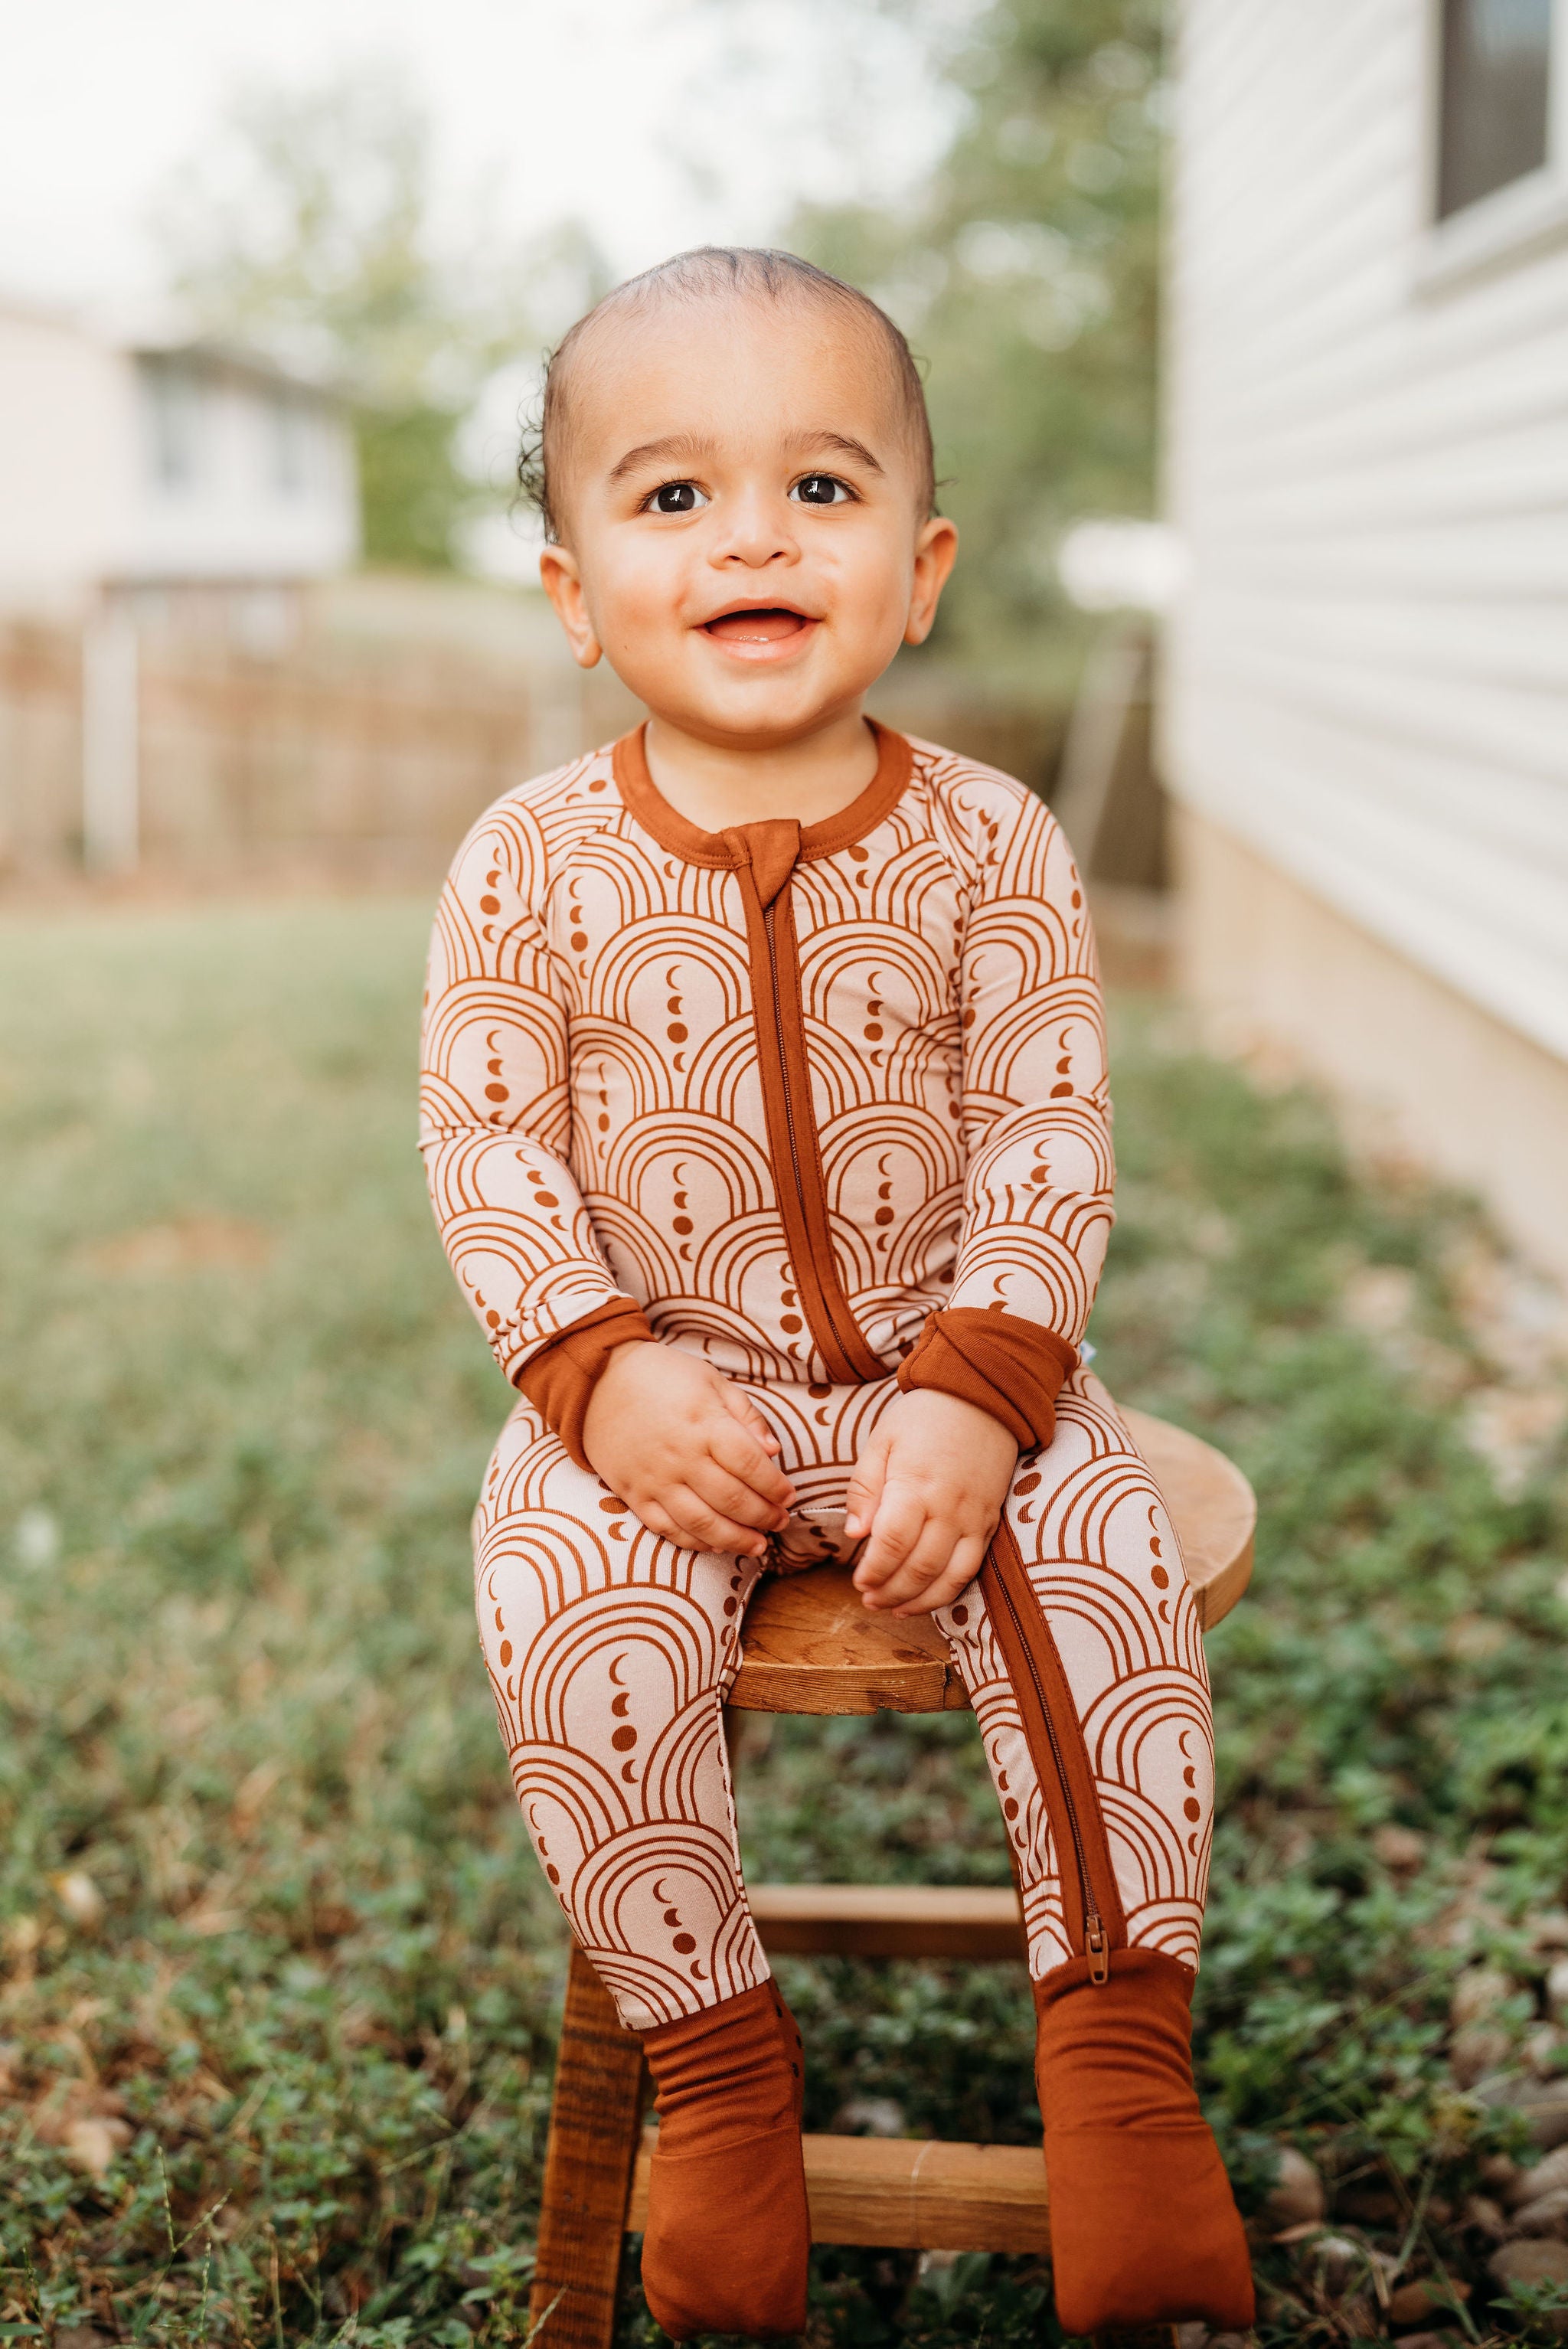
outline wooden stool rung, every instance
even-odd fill
[[[1022,1961],[1027,1951],[1018,1899],[1013,1888],[770,1884],[748,1888],[750,1903],[763,1945],[771,1953],[989,1961]]]
[[[803,2142],[812,2242],[871,2247],[1040,2253],[1049,2247],[1045,2167],[1040,2148],[921,2140],[807,2135]],[[634,2232],[645,2225],[648,2165],[655,2133],[648,2130],[639,2149],[625,2223]]]

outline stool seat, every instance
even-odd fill
[[[744,1619],[741,1662],[727,1702],[740,1711],[820,1715],[867,1714],[882,1709],[916,1713],[969,1707],[943,1632],[930,1616],[896,1619],[865,1609],[847,1566],[825,1564],[791,1575],[764,1577]],[[1256,1500],[1243,1472],[1205,1441],[1150,1414],[1124,1408],[1119,1414],[1171,1512],[1202,1629],[1210,1629],[1234,1607],[1251,1579]]]

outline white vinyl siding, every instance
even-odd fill
[[[1568,239],[1532,247],[1449,286],[1425,282],[1433,243],[1431,6],[1418,0],[1184,0],[1180,23],[1178,155],[1173,171],[1168,331],[1168,503],[1191,554],[1191,575],[1168,636],[1165,751],[1172,788],[1373,933],[1551,1050],[1568,1058]]]

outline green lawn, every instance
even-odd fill
[[[1,2341],[520,2343],[564,1948],[512,1806],[471,1624],[465,1521],[507,1393],[458,1300],[430,1228],[411,1136],[423,907],[368,902],[63,917],[0,926],[0,1925]],[[1118,1049],[1122,1215],[1095,1334],[1114,1389],[1218,1439],[1253,1475],[1264,1509],[1254,1594],[1213,1640],[1224,1805],[1200,2021],[1204,2089],[1249,2208],[1269,2185],[1280,2137],[1311,2154],[1332,2190],[1335,2243],[1262,2243],[1269,2340],[1339,2340],[1382,2330],[1387,2297],[1419,2276],[1470,2284],[1469,2335],[1515,2340],[1526,2320],[1488,2302],[1491,2238],[1467,2202],[1521,2124],[1462,2094],[1446,2056],[1453,1979],[1480,1958],[1499,1967],[1487,2068],[1568,2066],[1543,1991],[1568,1870],[1568,1608],[1561,1456],[1504,1500],[1459,1431],[1499,1377],[1446,1269],[1481,1244],[1464,1209],[1419,1192],[1358,1185],[1306,1097],[1259,1094],[1129,1007]],[[1006,1880],[1006,1853],[968,1720],[752,1724],[740,1790],[751,1865],[767,1875]],[[809,2035],[812,2123],[875,2099],[900,2132],[1030,2138],[1028,1999],[1015,1970],[795,1964],[786,1985]],[[826,2344],[1050,2342],[1045,2279],[1029,2262],[820,2253],[813,2338]],[[654,2338],[629,2278],[624,2338]]]

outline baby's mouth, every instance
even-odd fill
[[[816,623],[800,613],[782,606],[728,612],[703,624],[705,632],[721,641],[732,643],[773,644],[796,636],[812,627]]]

